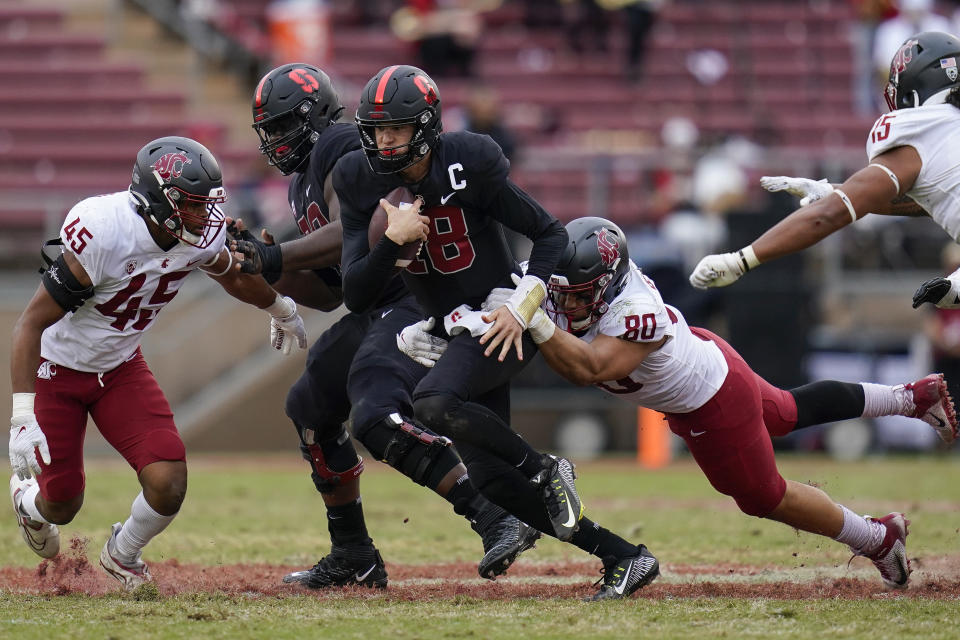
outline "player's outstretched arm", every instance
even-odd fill
[[[757,240],[737,252],[710,255],[702,259],[689,278],[693,286],[701,289],[732,284],[747,272],[763,263],[807,248],[872,211],[888,209],[890,202],[912,186],[922,166],[918,155],[912,147],[898,147],[875,158],[873,163],[857,172],[831,193],[792,213],[762,235]]]
[[[659,348],[669,338],[664,338],[657,342],[635,342],[605,335],[598,335],[590,344],[562,330],[555,330],[549,339],[540,344],[540,351],[548,363],[555,371],[568,380],[579,385],[588,385],[622,379],[627,376],[638,367],[649,354]]]

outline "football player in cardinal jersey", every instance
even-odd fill
[[[432,430],[452,439],[466,464],[473,484],[487,497],[527,523],[599,557],[630,558],[634,589],[648,583],[659,574],[656,560],[643,545],[634,545],[585,518],[575,486],[572,462],[537,452],[509,426],[509,381],[537,351],[524,329],[546,294],[546,283],[567,241],[563,226],[508,178],[509,163],[491,138],[466,131],[442,134],[441,99],[435,82],[421,70],[404,64],[383,68],[364,87],[356,116],[363,149],[344,156],[334,169],[333,182],[340,200],[343,235],[344,302],[355,313],[371,308],[392,275],[401,245],[423,240],[420,255],[400,275],[428,314],[443,319],[447,335],[454,335],[448,349],[414,390],[414,416]],[[483,301],[494,288],[508,286],[519,268],[504,237],[504,225],[533,240],[530,268],[505,306],[492,312],[489,322],[478,322]],[[381,198],[398,186],[406,186],[423,200],[424,208],[398,208]],[[371,250],[367,230],[377,204],[385,208],[388,219],[385,235]],[[484,358],[480,333],[500,350],[500,360]]]
[[[731,346],[710,331],[687,325],[680,311],[664,302],[654,283],[629,260],[626,237],[616,225],[599,217],[575,219],[566,226],[570,240],[549,283],[546,311],[537,310],[528,329],[550,366],[573,383],[598,387],[625,400],[665,413],[671,430],[684,439],[697,463],[716,490],[733,498],[744,513],[774,520],[848,544],[854,553],[872,559],[888,588],[905,588],[910,570],[904,547],[908,522],[900,512],[878,518],[862,517],[834,502],[817,487],[783,479],[776,468],[771,439],[807,426],[863,416],[902,415],[924,420],[954,438],[958,422],[942,376],[936,373],[909,384],[892,387],[878,384],[819,381],[789,391],[778,389],[753,372]],[[608,566],[600,593],[615,591],[621,571]],[[514,292],[507,289],[492,293],[486,304],[492,308],[504,303]]]
[[[906,40],[892,59],[885,96],[890,112],[878,119],[868,135],[866,149],[870,163],[838,187],[801,178],[765,177],[761,183],[769,190],[785,190],[804,197],[803,206],[738,252],[704,256],[689,278],[696,288],[727,286],[758,265],[808,247],[871,212],[877,214],[932,217],[955,241],[960,241],[960,209],[956,195],[960,175],[960,38],[941,32],[923,32]],[[913,297],[913,307],[929,302],[943,308],[960,306],[960,271],[945,278],[937,278],[922,284]]]
[[[294,342],[305,349],[306,336],[294,302],[277,294],[261,279],[241,274],[225,244],[224,218],[218,207],[225,199],[220,168],[212,153],[194,140],[169,136],[149,142],[138,152],[129,190],[85,199],[70,210],[60,231],[63,252],[44,273],[41,284],[14,327],[11,362],[13,405],[9,451],[13,472],[9,488],[24,541],[40,556],[50,558],[59,552],[59,526],[70,522],[82,506],[84,489],[83,440],[88,413],[106,439],[136,471],[142,488],[125,523],[115,523],[100,556],[101,566],[129,590],[152,578],[140,554],[145,545],[172,522],[184,498],[187,480],[185,452],[168,403],[140,352],[141,337],[191,272],[198,269],[210,275],[234,297],[270,312],[272,345],[288,354]]]
[[[325,503],[332,548],[312,569],[291,573],[283,580],[317,589],[352,584],[381,587],[388,583],[384,563],[366,529],[359,489],[359,475],[364,467],[343,424],[350,417],[354,434],[374,456],[449,501],[481,537],[485,554],[477,568],[481,576],[492,579],[505,572],[520,553],[531,547],[540,534],[479,494],[468,479],[467,470],[449,441],[414,423],[410,394],[428,368],[403,356],[396,348],[396,333],[423,314],[398,277],[387,281],[369,310],[345,315],[323,334],[309,350],[305,371],[288,393],[285,410],[299,434],[302,455],[310,464],[313,480]],[[281,244],[263,244],[250,235],[235,244],[246,256],[244,270],[263,274],[281,291],[309,306],[319,290],[340,292],[340,254],[342,240],[339,201],[332,187],[332,169],[342,155],[361,147],[356,126],[337,122],[343,107],[326,73],[310,65],[294,63],[279,66],[266,74],[257,86],[253,100],[253,126],[261,140],[261,151],[284,175],[293,174],[288,193],[293,214],[302,236]]]

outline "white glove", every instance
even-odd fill
[[[36,456],[36,449],[39,449],[44,464],[49,465],[51,461],[51,457],[45,436],[40,427],[33,411],[33,401],[35,394],[29,393],[18,393],[13,395],[13,405],[15,415],[11,419],[11,425],[9,445],[9,458],[13,472],[22,480],[39,475],[42,471]]]
[[[443,354],[448,346],[448,342],[442,338],[434,336],[428,333],[435,325],[435,318],[431,317],[406,327],[396,336],[398,349],[412,359],[422,365],[431,368]]]
[[[490,291],[487,297],[481,305],[481,310],[487,312],[492,311],[500,307],[504,306],[514,293],[516,289],[508,288],[495,288]],[[511,274],[515,284],[519,283],[520,279],[516,274]]]
[[[760,180],[761,187],[771,192],[783,191],[800,198],[800,206],[805,206],[834,192],[833,186],[825,179],[817,181],[805,178],[797,178],[785,176],[763,176]]]
[[[546,284],[539,278],[532,275],[524,275],[518,282],[514,277],[517,287],[504,304],[522,327],[527,328],[535,312],[540,306],[546,296]]]
[[[299,348],[303,349],[307,348],[307,337],[303,321],[297,312],[296,304],[290,297],[283,297],[278,294],[275,302],[264,310],[271,314],[270,333],[271,346],[286,355],[291,354],[294,338]]]
[[[725,286],[732,284],[753,267],[759,264],[751,247],[749,246],[737,252],[708,255],[701,260],[689,277],[690,285],[700,289]]]

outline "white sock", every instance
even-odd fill
[[[863,417],[876,417],[894,415],[911,415],[913,410],[912,401],[909,393],[906,393],[902,386],[895,387],[872,383],[862,382],[861,385],[864,391],[864,406]],[[911,407],[903,406],[906,401]],[[900,393],[896,393],[899,388]],[[905,412],[909,409],[909,414]]]
[[[39,493],[39,484],[33,483],[25,489],[21,497],[20,507],[22,512],[32,520],[41,523],[49,523],[40,513],[35,502],[36,498]]]
[[[869,553],[876,550],[882,543],[886,531],[884,527],[878,523],[868,520],[864,517],[857,514],[842,505],[838,505],[842,509],[844,516],[843,526],[839,535],[834,539],[849,546],[853,551],[861,553]]]
[[[131,563],[135,562],[142,549],[157,535],[163,531],[172,521],[176,515],[164,516],[156,512],[147,502],[141,492],[133,502],[130,516],[126,521],[116,539],[116,552],[118,561]]]

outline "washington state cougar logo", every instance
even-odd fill
[[[185,164],[192,164],[192,160],[183,152],[172,152],[163,155],[151,166],[155,171],[165,182],[169,182],[173,178],[180,177]]]
[[[613,267],[618,261],[620,257],[619,250],[619,241],[617,237],[606,229],[602,229],[597,235],[597,242],[598,250],[602,263],[608,267]]]
[[[910,39],[901,46],[892,59],[890,71],[892,75],[897,75],[905,70],[907,66],[912,60],[914,51],[914,47],[918,46],[918,40],[914,39]]]

